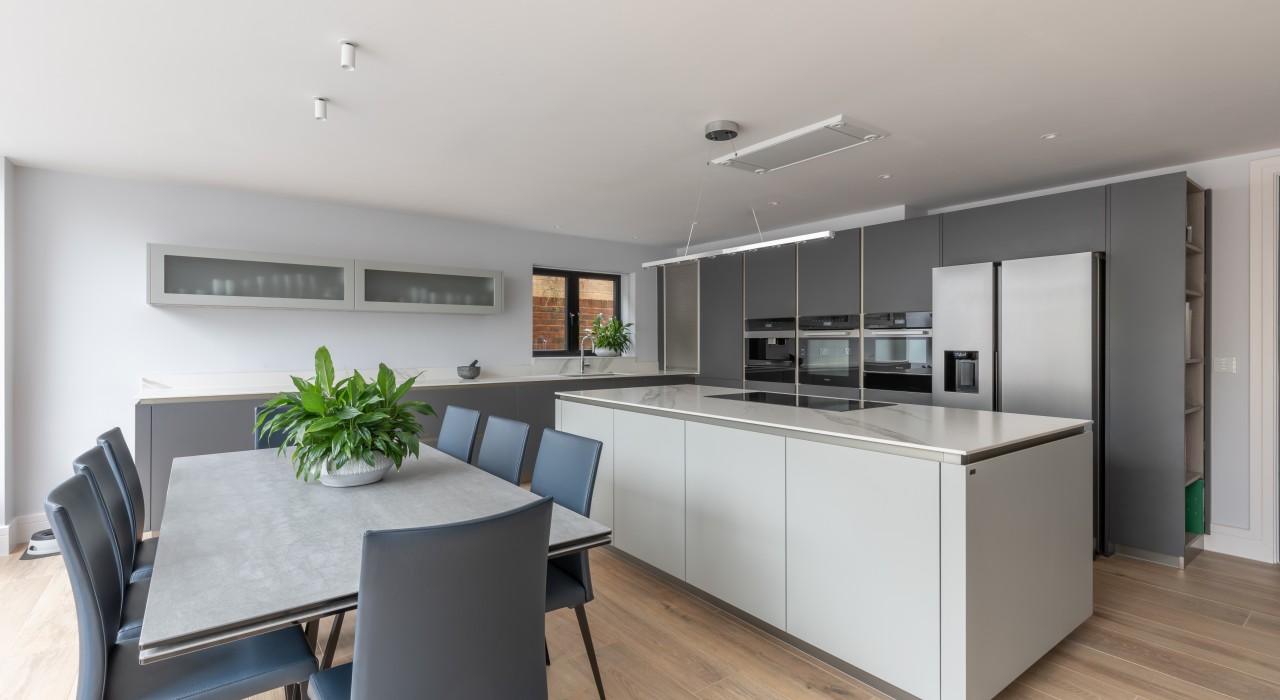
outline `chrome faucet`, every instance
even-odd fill
[[[586,368],[590,366],[585,355],[585,342],[592,339],[592,334],[588,331],[580,340],[580,374],[586,374]],[[592,340],[593,349],[594,347],[594,341]]]

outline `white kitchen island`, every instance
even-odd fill
[[[992,698],[1092,613],[1092,435],[1087,421],[902,404],[840,412],[714,398],[741,390],[684,385],[559,393],[557,426],[605,443],[590,517],[613,527],[615,548],[749,617],[755,623],[842,666],[894,695],[928,698]]]

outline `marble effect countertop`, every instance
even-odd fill
[[[847,441],[851,446],[881,451],[909,450],[913,453],[934,453],[940,461],[966,463],[1021,446],[1076,433],[1091,425],[1093,421],[985,411],[904,404],[842,412],[718,399],[714,396],[743,392],[743,390],[693,385],[558,392],[560,399],[617,408],[633,407],[648,412],[667,413],[688,419],[743,424],[744,430],[753,425],[803,438],[806,434]]]
[[[399,368],[394,370],[400,382],[417,374],[416,387],[435,387],[594,379],[645,376],[689,376],[691,372],[666,372],[659,370],[656,362],[641,362],[629,357],[611,358],[588,357],[591,364],[586,375],[577,375],[580,358],[539,358],[526,365],[481,366],[481,376],[473,380],[464,380],[457,376],[455,367]],[[292,372],[273,372],[155,375],[143,377],[136,401],[144,404],[246,398],[265,398],[283,391],[295,391],[290,375],[313,378],[314,370],[300,370]],[[366,378],[376,376],[377,370],[359,369]],[[338,370],[338,377],[350,376],[352,370]]]

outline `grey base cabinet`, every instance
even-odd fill
[[[211,400],[176,403],[138,404],[135,409],[135,459],[148,503],[146,530],[157,530],[161,528],[172,461],[179,457],[247,450],[254,447],[252,429],[256,409],[266,398],[253,399]],[[480,411],[485,416],[498,416],[523,421],[531,426],[522,478],[526,482],[530,477],[543,430],[556,426],[555,392],[690,383],[693,376],[619,376],[599,379],[531,382],[464,386],[426,387],[410,392],[409,398],[428,402],[435,410],[436,416],[418,417],[424,429],[420,436],[425,444],[434,445],[439,435],[441,420],[448,404]],[[476,449],[483,438],[485,423],[482,419]]]

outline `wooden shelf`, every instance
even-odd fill
[[[1184,413],[1188,415],[1201,411],[1203,407],[1198,405],[1186,406]]]
[[[1188,486],[1196,481],[1204,478],[1203,472],[1187,471],[1185,473],[1185,479],[1184,486]]]
[[[1192,358],[1185,361],[1187,365],[1195,364],[1199,364],[1203,362],[1203,360],[1199,358]]]
[[[1198,298],[1203,296],[1202,292],[1198,292],[1187,288],[1186,293],[1187,298]]]
[[[1188,254],[1203,254],[1204,250],[1198,246],[1194,244],[1190,243],[1185,243]]]

